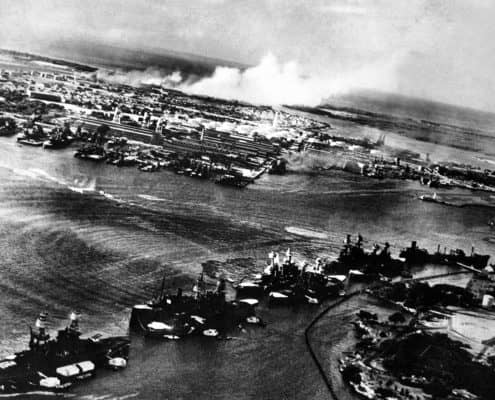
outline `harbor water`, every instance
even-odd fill
[[[426,189],[415,182],[367,179],[336,170],[313,175],[298,173],[281,176],[266,175],[243,191],[167,172],[149,173],[75,159],[71,149],[53,151],[19,146],[13,138],[0,138],[0,302],[2,321],[0,328],[0,353],[4,356],[27,346],[28,328],[41,310],[48,310],[52,330],[62,326],[73,308],[82,314],[82,330],[87,333],[126,334],[130,308],[156,295],[164,275],[166,288],[190,287],[206,261],[213,260],[207,271],[209,283],[222,274],[236,280],[261,270],[269,250],[291,247],[299,260],[336,256],[346,233],[364,235],[366,246],[389,241],[394,254],[414,240],[422,247],[435,250],[438,243],[449,248],[462,248],[468,253],[474,244],[479,253],[495,254],[495,232],[486,224],[495,212],[485,207],[450,207],[418,201],[417,195]],[[275,308],[259,310],[268,324],[267,328],[250,328],[235,334],[233,340],[221,341],[198,338],[172,342],[152,341],[133,336],[129,367],[121,373],[105,372],[90,381],[71,389],[65,396],[85,399],[108,398],[179,399],[328,399],[329,393],[305,346],[303,331],[320,309],[316,306],[297,309]],[[330,316],[317,328],[318,356],[327,361],[335,356],[335,349],[344,349],[349,338],[349,326]],[[341,310],[347,320],[360,304],[361,299]],[[341,398],[352,398],[352,394],[341,387]],[[328,364],[331,374],[337,374],[335,365]]]

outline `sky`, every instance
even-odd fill
[[[173,50],[239,62],[254,66],[248,76],[242,71],[220,69],[214,79],[195,86],[196,91],[223,93],[227,96],[252,98],[257,90],[274,81],[266,92],[274,90],[283,91],[273,102],[281,101],[286,97],[311,103],[328,93],[332,94],[358,87],[371,88],[477,108],[495,112],[495,47],[492,42],[495,35],[495,1],[487,0],[92,0],[0,0],[0,47],[16,48],[42,52],[50,43],[60,40],[76,42],[99,42],[132,49],[139,48],[156,51]]]

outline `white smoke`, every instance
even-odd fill
[[[110,71],[103,70],[98,72],[97,78],[113,83],[137,86],[152,84],[170,88],[176,88],[190,94],[202,95],[226,99],[243,101],[256,104],[271,105],[291,104],[315,106],[328,97],[346,93],[354,89],[378,89],[388,91],[396,89],[396,72],[400,56],[389,57],[387,61],[378,61],[339,73],[331,72],[309,76],[304,75],[298,63],[294,61],[280,63],[274,55],[269,54],[262,58],[258,65],[243,70],[231,67],[218,66],[211,76],[200,79],[191,77],[185,78],[178,71],[170,73],[158,68],[150,67],[143,71],[135,70],[126,72],[122,70]]]
[[[304,76],[297,62],[280,63],[273,54],[267,54],[258,65],[244,70],[227,67],[217,67],[215,71],[211,77],[204,78],[194,83],[180,85],[179,88],[187,93],[212,96],[227,99],[234,99],[251,103],[271,105],[292,104],[315,106],[330,96],[345,93],[354,89],[360,89],[369,88],[385,90],[393,90],[396,86],[396,70],[400,56],[391,57],[385,62],[377,62],[343,73],[328,74],[328,76]]]
[[[97,74],[97,78],[116,84],[123,84],[138,87],[145,85],[155,85],[165,87],[175,87],[184,81],[180,71],[175,71],[171,73],[162,69],[154,67],[149,67],[144,70],[137,70],[125,71],[120,69],[114,70],[98,70]]]

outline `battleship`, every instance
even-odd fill
[[[280,106],[275,108],[195,96],[152,84],[135,87],[106,78],[104,68],[94,75],[48,65],[17,59],[12,67],[2,65],[0,110],[16,118],[19,128],[28,130],[18,143],[60,150],[49,151],[12,145],[15,139],[2,137],[2,226],[3,338],[15,341],[17,323],[39,306],[76,308],[82,305],[94,314],[93,326],[111,327],[128,319],[131,306],[149,292],[149,281],[164,267],[169,285],[185,281],[200,259],[229,257],[238,251],[247,257],[296,240],[298,252],[312,258],[309,264],[293,260],[292,253],[270,253],[269,262],[248,278],[238,281],[250,269],[237,260],[220,268],[236,280],[236,297],[226,297],[220,281],[216,291],[206,291],[201,275],[192,294],[163,290],[153,301],[133,306],[130,329],[147,337],[132,344],[139,355],[125,374],[110,374],[102,384],[89,384],[78,390],[77,397],[194,398],[200,393],[225,398],[287,397],[320,399],[328,397],[306,353],[302,332],[314,342],[315,354],[325,355],[324,378],[334,380],[337,363],[330,353],[349,350],[349,326],[339,322],[360,306],[378,313],[379,303],[365,295],[337,310],[341,316],[330,315],[308,336],[305,326],[328,305],[347,299],[353,289],[352,280],[369,280],[378,286],[395,276],[409,277],[416,256],[396,257],[394,244],[406,245],[410,238],[420,238],[425,247],[434,246],[442,236],[450,248],[466,240],[475,243],[483,254],[491,251],[494,243],[484,210],[469,206],[444,209],[451,203],[427,204],[433,197],[426,195],[418,202],[419,180],[425,191],[453,187],[467,197],[466,189],[493,192],[495,171],[475,157],[492,157],[492,126],[484,132],[461,127],[475,125],[476,120],[455,118],[433,125],[444,109],[416,113],[386,106],[386,113],[324,106],[299,112]],[[125,366],[126,356],[102,360],[91,355],[45,362],[25,379],[27,360],[44,340],[37,327],[26,356],[15,355],[4,360],[5,391],[46,389],[60,390],[101,368]],[[68,120],[82,148],[77,154],[98,164],[72,159],[67,140],[40,134]],[[424,262],[483,264],[483,255],[439,252],[436,259],[428,252]],[[335,259],[324,259],[339,247],[340,233],[357,229],[380,243],[371,248],[359,235],[357,242],[349,236]],[[245,324],[264,325],[259,315],[269,323],[269,329],[252,328],[243,340],[212,344],[214,338],[226,338]],[[482,169],[433,165],[444,157],[480,165]],[[62,349],[66,335],[58,334],[47,355]],[[283,233],[284,227],[306,227],[309,234],[301,235]],[[336,398],[350,396],[335,379]],[[439,268],[435,265],[421,269],[438,273],[461,268]],[[475,285],[481,296],[487,292],[485,279]],[[179,343],[156,344],[156,339],[185,339]],[[447,151],[450,143],[475,152]],[[80,372],[67,379],[65,371],[72,365]],[[107,125],[108,137],[98,138],[98,128]],[[328,228],[327,240],[310,234]],[[142,172],[118,169],[112,166],[139,168]],[[432,355],[420,349],[420,361]],[[0,134],[13,132],[0,123]],[[387,392],[385,397],[399,397],[399,393]],[[257,186],[237,191],[248,183]],[[88,343],[104,341],[97,336]],[[364,124],[378,129],[359,128]],[[83,137],[87,129],[92,137]]]
[[[268,302],[269,306],[284,305],[311,304],[319,304],[324,300],[339,293],[343,289],[342,281],[334,277],[326,275],[323,270],[324,267],[323,262],[320,258],[316,259],[313,265],[304,262],[299,265],[294,261],[292,253],[290,249],[287,249],[285,258],[281,261],[279,252],[270,252],[268,256],[269,262],[261,274],[257,274],[252,280],[242,281],[236,287],[238,297],[252,297],[257,298],[268,297]]]
[[[222,338],[227,338],[228,333],[246,324],[263,325],[261,319],[256,316],[255,307],[258,303],[255,299],[240,299],[233,301],[226,301],[226,280],[220,278],[214,291],[207,291],[203,273],[198,278],[193,289],[194,295],[185,295],[180,287],[175,294],[164,293],[163,284],[159,296],[145,304],[135,305],[132,310],[130,321],[130,330],[142,333],[149,337],[156,337],[175,340],[194,335],[199,335]]]
[[[34,329],[30,327],[30,334],[29,349],[19,352],[0,361],[0,393],[23,393],[44,390],[57,391],[64,390],[76,383],[95,375],[96,371],[103,368],[114,369],[124,368],[127,364],[130,341],[127,337],[112,337],[104,338],[99,334],[86,339],[80,337],[81,333],[79,329],[79,316],[73,312],[70,316],[70,322],[66,328],[59,330],[55,338],[51,339],[46,330],[47,326],[47,313],[41,313],[36,321]]]
[[[265,326],[264,322],[256,314],[256,307],[262,300],[266,300],[269,307],[285,305],[310,304],[320,304],[324,300],[339,293],[343,288],[342,281],[323,273],[323,262],[318,258],[313,266],[305,263],[298,267],[292,256],[292,252],[289,248],[282,262],[279,254],[273,251],[269,253],[269,263],[261,274],[256,274],[252,280],[242,280],[234,286],[236,294],[233,301],[226,301],[226,289],[227,281],[223,278],[218,281],[215,290],[207,291],[203,273],[198,278],[193,288],[193,295],[185,295],[180,287],[175,294],[165,293],[163,282],[159,295],[145,304],[134,305],[130,319],[130,331],[142,333],[149,337],[155,337],[175,340],[194,335],[211,336],[221,338],[227,338],[228,333],[247,324]]]

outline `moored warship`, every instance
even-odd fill
[[[256,316],[255,309],[257,301],[253,299],[244,299],[233,301],[226,301],[226,280],[220,278],[214,291],[207,291],[203,274],[200,274],[193,289],[194,295],[187,295],[179,288],[176,294],[164,293],[163,284],[159,296],[146,304],[133,306],[130,323],[130,330],[144,333],[149,336],[162,337],[168,339],[178,339],[193,335],[199,335],[219,337],[225,337],[227,333],[245,323],[262,324],[261,320]]]
[[[314,264],[311,265],[305,262],[298,266],[294,260],[290,249],[287,249],[285,258],[281,262],[279,253],[271,251],[268,256],[269,262],[263,272],[254,279],[249,281],[244,281],[237,285],[237,298],[248,297],[260,298],[266,294],[270,305],[285,304],[302,304],[307,303],[314,304],[318,304],[326,298],[339,292],[342,288],[341,282],[325,274],[323,270],[324,267],[322,259],[316,259]]]
[[[74,141],[74,137],[73,137],[69,127],[67,125],[64,129],[57,127],[53,129],[50,133],[48,140],[43,142],[43,148],[54,149],[59,149],[64,148],[70,145]]]
[[[398,276],[404,271],[404,264],[403,260],[392,257],[390,251],[390,244],[387,242],[382,246],[374,244],[371,251],[365,251],[363,244],[363,238],[359,233],[357,239],[353,244],[351,235],[347,235],[342,248],[337,259],[326,263],[325,268],[325,272],[331,274],[339,273],[343,274],[347,274],[351,271],[359,271],[359,276],[370,279],[377,278],[381,275],[390,276]]]
[[[448,253],[446,249],[441,253],[440,245],[438,245],[436,252],[430,254],[426,249],[419,248],[416,241],[412,241],[411,246],[402,250],[399,256],[403,257],[408,265],[422,265],[428,263],[454,266],[460,264],[476,268],[481,270],[486,267],[490,258],[490,255],[476,254],[474,247],[473,246],[469,255],[467,254],[461,249],[450,250]]]
[[[34,146],[37,147],[42,146],[47,137],[43,130],[43,128],[39,125],[35,125],[29,129],[25,129],[22,133],[17,136],[17,142],[24,145]]]
[[[47,313],[41,313],[36,321],[34,329],[30,327],[30,334],[29,349],[19,352],[0,361],[0,393],[23,393],[44,390],[58,391],[66,389],[77,382],[93,376],[99,368],[121,369],[127,365],[130,340],[126,337],[113,337],[103,338],[99,334],[86,339],[80,338],[79,317],[74,311],[70,316],[70,321],[67,327],[58,331],[57,336],[52,340],[46,330],[47,326]]]

